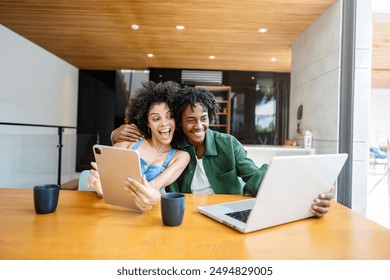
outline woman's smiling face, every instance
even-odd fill
[[[170,109],[166,102],[152,105],[148,113],[148,125],[151,131],[152,137],[161,143],[165,144],[169,144],[172,140],[174,134],[175,128],[175,122]]]

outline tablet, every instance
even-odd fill
[[[142,176],[138,151],[128,149],[102,145],[94,145],[93,150],[98,169],[104,196],[104,201],[108,204],[124,207],[133,211],[141,212],[130,197],[127,191],[124,189],[127,178],[130,177],[141,182],[142,182]]]

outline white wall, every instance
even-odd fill
[[[371,89],[370,106],[370,118],[369,122],[370,128],[370,132],[369,145],[374,146],[382,144],[385,139],[390,138],[390,89]]]
[[[352,183],[352,209],[357,211],[362,214],[366,214],[367,206],[368,173],[369,171],[368,165],[369,151],[368,143],[369,137],[369,104],[371,88],[371,72],[372,50],[372,17],[371,0],[360,0],[356,1],[357,7],[356,15],[355,62],[354,100],[353,108],[354,112],[353,121],[353,150]]]
[[[1,25],[0,27],[0,122],[37,124],[67,126],[77,127],[78,69]],[[57,183],[57,156],[58,130],[54,128],[41,128],[22,126],[14,126],[0,125],[0,187],[23,188],[29,188],[36,184],[43,183]],[[76,137],[76,131],[72,129],[65,129],[63,137],[62,168],[62,182],[75,178]]]

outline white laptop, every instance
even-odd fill
[[[93,150],[98,169],[104,196],[104,201],[109,204],[127,208],[136,212],[141,212],[129,195],[125,189],[125,182],[129,176],[141,182],[142,178],[139,155],[137,151],[133,150],[102,145],[94,145]]]
[[[348,156],[347,154],[324,154],[316,155],[275,156],[272,160],[261,184],[256,198],[240,200],[238,201],[198,207],[198,211],[203,214],[244,233],[252,232],[258,230],[307,218],[313,216],[310,211],[313,200],[321,193],[328,192],[335,183],[338,176]],[[241,217],[249,213],[246,219]]]

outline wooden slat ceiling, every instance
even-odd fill
[[[301,33],[337,0],[220,0],[206,1],[172,0],[168,1],[156,0],[54,0],[0,0],[0,24],[12,30],[80,69],[101,70],[134,69],[144,70],[150,67],[193,69],[207,69],[290,72],[291,60],[291,45],[295,38]],[[135,23],[141,27],[136,32],[129,27]],[[385,61],[381,58],[376,59],[374,48],[373,66],[378,61]],[[268,28],[268,32],[264,33],[257,32],[260,27]],[[185,30],[176,30],[175,25],[185,25]],[[388,59],[386,64],[381,66],[383,70],[390,69]],[[146,55],[150,53],[155,54],[151,59]],[[216,56],[214,60],[208,59],[210,55]],[[383,27],[385,31],[389,30],[388,25]],[[272,63],[271,58],[278,59]],[[384,39],[380,36],[373,39]]]
[[[390,13],[373,13],[373,37],[372,60],[372,88],[390,88]]]

